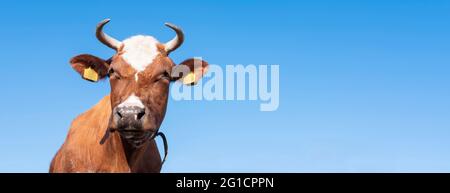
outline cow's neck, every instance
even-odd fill
[[[124,140],[122,139],[121,139],[123,147],[124,152],[129,166],[131,168],[139,164],[140,161],[145,157],[144,154],[146,146],[147,145],[144,145],[140,147],[135,147],[130,144]]]

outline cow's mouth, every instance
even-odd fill
[[[155,134],[155,132],[150,131],[152,130],[130,129],[118,129],[114,131],[116,131],[120,134],[121,138],[131,145],[136,148],[140,147],[147,141],[153,138]]]

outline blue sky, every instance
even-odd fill
[[[319,0],[310,2],[296,1],[175,1],[171,2],[127,1],[118,2],[112,1],[16,1],[2,2],[0,7],[1,73],[0,80],[3,84],[0,105],[3,109],[0,113],[0,172],[46,172],[54,154],[63,142],[72,119],[95,104],[110,91],[107,81],[95,84],[84,81],[69,67],[68,60],[77,54],[88,53],[107,59],[114,52],[98,42],[93,34],[96,24],[104,18],[113,19],[107,28],[109,34],[121,39],[137,34],[149,34],[164,42],[173,37],[173,32],[163,26],[164,22],[171,22],[182,27],[186,35],[186,42],[170,56],[177,62],[199,55],[212,64],[225,65],[234,64],[280,64],[280,106],[276,112],[260,112],[258,101],[169,101],[168,111],[162,129],[169,139],[170,153],[162,172],[450,172],[450,26],[450,2],[441,0],[429,1],[404,0],[394,1],[333,1]]]

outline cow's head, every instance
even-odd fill
[[[107,19],[98,24],[96,31],[96,35],[99,41],[116,51],[115,55],[108,60],[104,60],[92,55],[79,55],[71,59],[70,63],[75,70],[83,76],[90,72],[94,72],[96,76],[94,80],[109,77],[111,88],[111,101],[112,113],[109,124],[109,129],[119,131],[124,139],[133,144],[139,144],[155,134],[159,128],[164,118],[166,109],[170,82],[178,80],[183,83],[191,85],[200,79],[207,69],[208,65],[207,63],[198,59],[187,59],[178,66],[169,58],[169,54],[180,46],[183,42],[184,36],[181,29],[171,24],[166,23],[166,25],[175,31],[176,35],[173,39],[166,43],[159,43],[154,37],[140,35],[131,37],[123,41],[119,41],[109,36],[103,32],[104,25],[108,23],[110,19]]]

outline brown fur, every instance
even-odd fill
[[[125,150],[131,148],[120,141],[120,136],[116,133],[111,133],[108,140],[102,145],[99,143],[105,134],[107,128],[111,112],[110,97],[109,94],[91,109],[77,117],[72,123],[67,137],[65,142],[55,156],[50,167],[50,172],[160,172],[161,159],[155,141],[147,141],[148,144],[133,152],[127,156]]]

